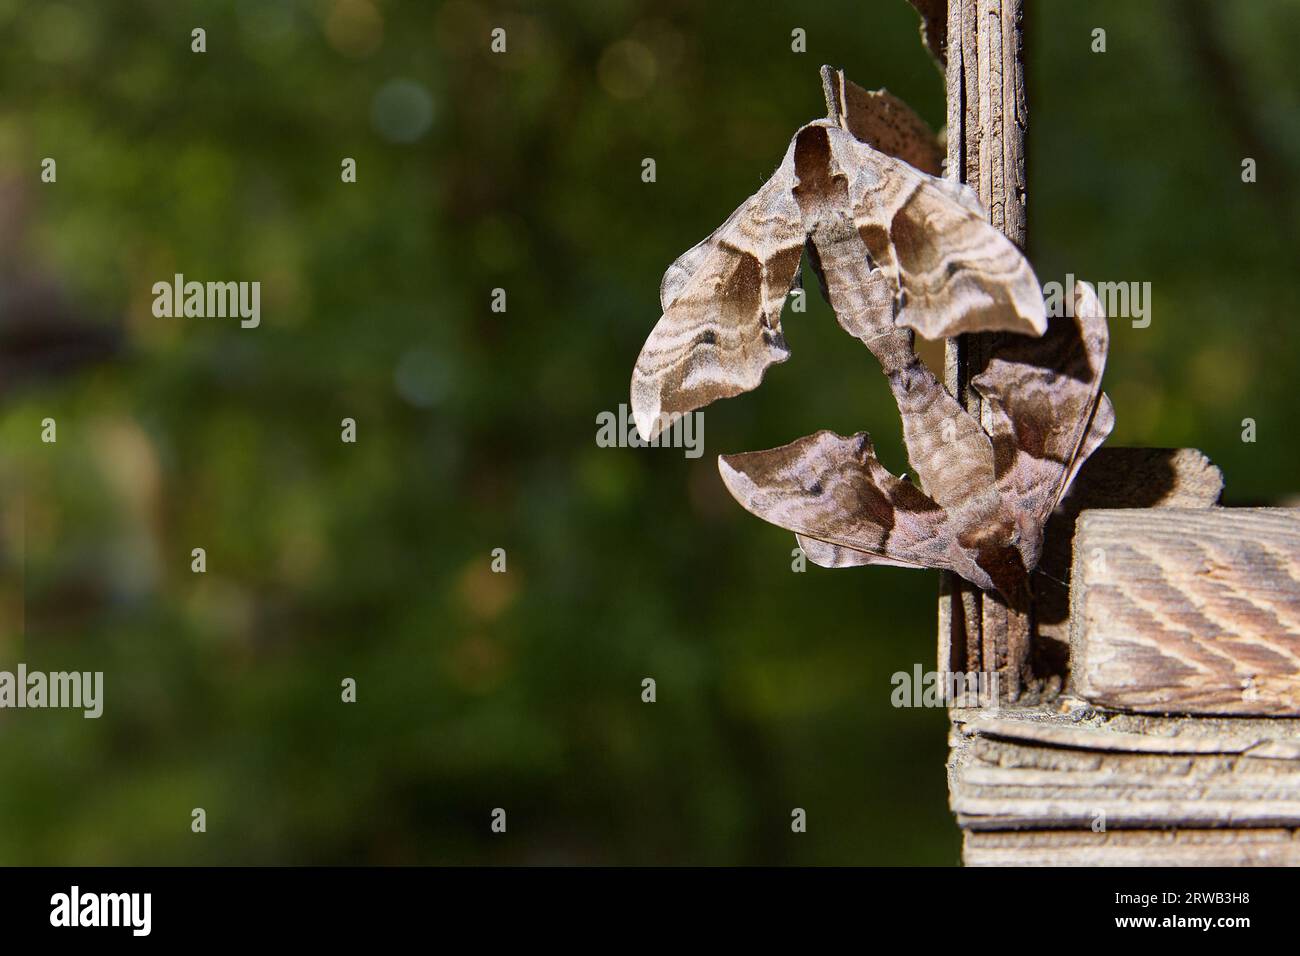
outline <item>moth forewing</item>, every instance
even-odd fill
[[[760,191],[740,206],[716,232],[672,263],[660,285],[664,313],[644,345],[634,367],[631,386],[633,416],[642,438],[652,439],[668,416],[687,413],[712,402],[753,389],[760,383],[767,368],[785,360],[789,354],[780,325],[780,315],[798,270],[804,241],[801,218],[792,196],[792,161],[788,151],[786,160]]]
[[[886,238],[891,249],[900,306],[896,321],[929,338],[945,338],[969,332],[1006,331],[1039,336],[1046,327],[1046,311],[1039,283],[1023,254],[986,219],[978,204],[970,205],[973,194],[878,151],[838,127],[831,127],[830,144],[838,167],[856,172],[847,179],[853,219],[869,248],[882,246]]]

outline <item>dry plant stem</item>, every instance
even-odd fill
[[[949,0],[947,56],[948,144],[947,175],[974,188],[993,225],[1022,249],[1026,240],[1024,136],[1027,116],[1022,52],[1023,0]],[[992,592],[983,592],[951,575],[942,597],[940,667],[997,672],[1002,690],[1011,701],[1018,698],[1027,674],[1032,611],[1017,611]],[[946,355],[946,385],[987,429],[991,424],[978,396],[968,385],[972,372],[984,366],[992,339],[988,334],[964,336],[948,343]]]

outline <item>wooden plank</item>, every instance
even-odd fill
[[[966,721],[965,732],[979,736],[1064,748],[1108,751],[1126,753],[1191,754],[1244,754],[1270,741],[1257,733],[1231,736],[1206,734],[1162,736],[1116,730],[1092,724],[1063,724],[1056,720],[1010,719],[989,717]]]
[[[1152,831],[1144,830],[1122,830],[1100,833],[1084,830],[1008,832],[969,832],[965,835],[963,854],[966,865],[976,866],[1300,866],[1300,831],[1281,828]]]
[[[1034,673],[1047,691],[1062,684],[1068,676],[1069,632],[1068,627],[1072,545],[1078,515],[1088,509],[1195,507],[1211,507],[1219,501],[1223,487],[1223,473],[1196,449],[1102,447],[1083,465],[1062,505],[1047,524],[1039,570],[1034,579],[1035,601],[1031,645]],[[939,601],[939,666],[953,672],[982,671],[983,612],[976,603],[979,593],[951,575],[942,576]]]
[[[1070,632],[1073,692],[1092,703],[1110,708],[1153,713],[1226,714],[1300,716],[1300,509],[1259,508],[1086,511],[1079,519],[1075,537]]]
[[[1300,720],[1276,718],[1171,718],[1104,714],[1086,707],[1054,713],[1036,708],[1019,708],[991,717],[970,711],[954,725],[949,777],[951,807],[967,833],[1005,831],[1093,831],[1197,829],[1300,828]],[[1103,843],[1094,852],[1106,852]]]
[[[1034,672],[1043,678],[1064,681],[1068,675],[1069,639],[1069,598],[1072,546],[1077,518],[1083,511],[1100,508],[1211,507],[1219,502],[1223,487],[1223,473],[1196,449],[1113,447],[1103,445],[1083,464],[1059,510],[1049,520],[1045,532],[1043,553],[1035,579],[1034,634]]]

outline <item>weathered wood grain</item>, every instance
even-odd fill
[[[1047,524],[1042,557],[1034,582],[1035,595],[1033,649],[1033,670],[1036,675],[1059,686],[1068,677],[1069,605],[1072,544],[1078,515],[1087,510],[1101,508],[1128,508],[1211,507],[1219,502],[1224,483],[1222,473],[1200,450],[1102,446],[1085,462],[1060,507]]]
[[[1073,693],[1095,704],[1118,709],[1157,713],[1300,715],[1300,509],[1254,508],[1211,509],[1095,510],[1082,513],[1075,533],[1070,633]]]
[[[1047,523],[1042,556],[1034,582],[1035,599],[1031,640],[1034,674],[1043,681],[1042,692],[1021,698],[1027,704],[1064,684],[1069,674],[1069,601],[1072,545],[1077,517],[1088,509],[1210,507],[1219,501],[1224,483],[1221,471],[1196,449],[1140,448],[1102,446],[1084,463],[1059,509]],[[939,597],[939,661],[953,671],[983,670],[980,653],[968,661],[967,622],[977,620],[973,630],[983,635],[983,612],[975,620],[977,592],[965,591],[944,576]]]
[[[1023,0],[948,0],[944,50],[947,93],[947,177],[973,188],[994,225],[1021,249],[1025,243],[1025,133],[1027,114],[1022,46]],[[939,655],[940,665],[962,670],[999,671],[1000,685],[1011,701],[1020,697],[1022,671],[1029,645],[1028,615],[1011,609],[995,594],[984,592],[953,576],[945,575],[941,590]],[[978,394],[968,386],[972,370],[985,367],[989,336],[967,335],[948,341],[945,356],[945,385],[986,428],[990,427]],[[937,12],[928,5],[922,16],[932,20]],[[941,32],[933,27],[926,36]]]
[[[967,833],[968,863],[1014,860],[1033,863],[1033,848],[1051,846],[1051,838],[1039,836],[1027,841],[973,838],[974,833],[1063,831],[1079,836],[1086,861],[1140,863],[1191,862],[1198,852],[1210,854],[1199,862],[1222,861],[1227,842],[1168,844],[1141,838],[1099,838],[1119,831],[1289,829],[1300,827],[1300,720],[1276,718],[1172,718],[1105,714],[1076,701],[1076,709],[1055,713],[1035,708],[1019,708],[991,716],[973,712],[955,712],[949,778],[952,810]],[[1062,844],[1068,849],[1072,837],[1062,836]]]
[[[1147,830],[1121,830],[1099,833],[1089,830],[968,832],[964,838],[963,857],[968,866],[1224,866],[1300,866],[1300,831],[1282,828],[1153,831]]]
[[[978,717],[964,721],[964,732],[978,739],[1000,740],[1023,745],[1036,745],[1061,749],[1171,755],[1202,754],[1244,754],[1280,742],[1260,733],[1258,729],[1246,728],[1237,733],[1176,733],[1169,735],[1153,735],[1148,732],[1121,729],[1122,725],[1094,722],[1067,722],[1048,715],[1036,720],[1033,712],[1020,712],[1017,717]],[[1300,759],[1300,753],[1269,746],[1267,756]]]

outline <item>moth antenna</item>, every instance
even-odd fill
[[[1036,569],[1034,573],[1041,576],[1046,579],[1055,583],[1064,590],[1068,591],[1070,587],[1068,583],[1040,569]]]

